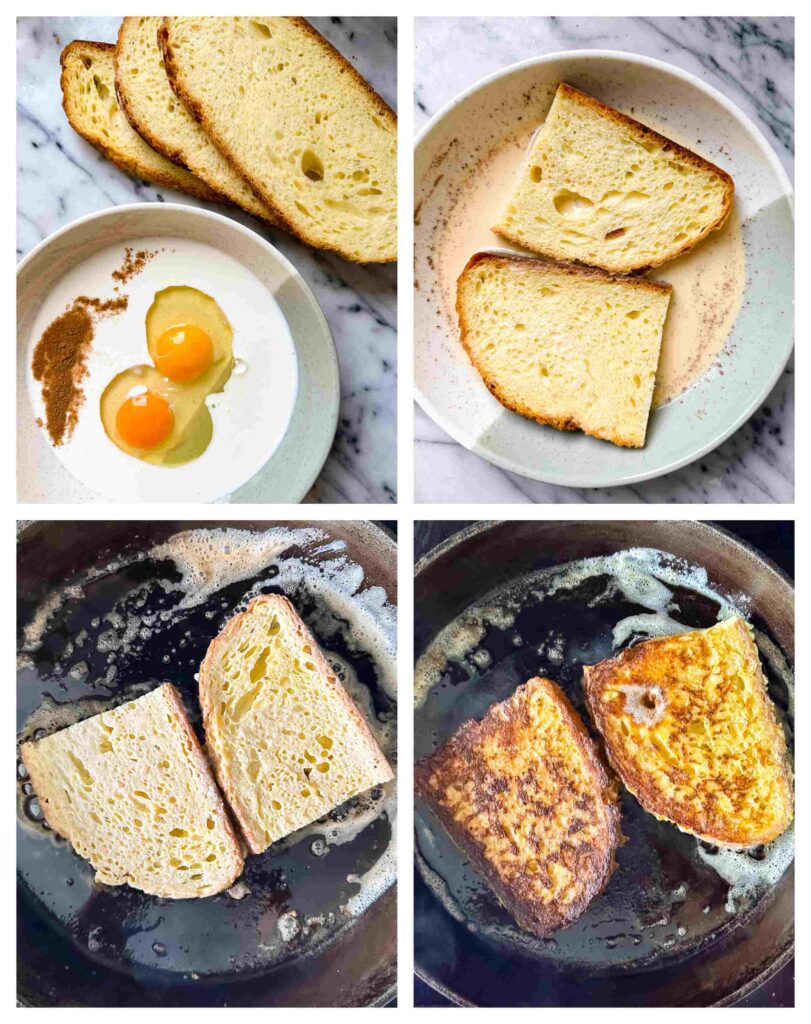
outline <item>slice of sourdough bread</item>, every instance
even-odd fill
[[[490,391],[503,405],[528,418],[564,430],[579,430],[622,446],[640,447],[644,445],[664,323],[671,294],[670,286],[641,278],[615,278],[600,270],[538,258],[484,252],[474,255],[457,281],[457,301],[462,343]]]
[[[794,816],[793,775],[785,735],[770,695],[751,626],[737,615],[704,629],[646,640],[594,665],[583,667],[583,692],[591,720],[605,742],[606,754],[627,787],[646,811],[707,842],[721,846],[753,846],[773,841],[788,828]]]
[[[224,198],[188,171],[176,165],[150,147],[131,126],[118,103],[115,92],[114,45],[77,40],[67,45],[61,54],[63,107],[71,126],[110,161],[131,176],[164,187],[180,190],[204,200],[222,202]]]
[[[144,696],[39,740],[22,744],[21,754],[48,824],[96,868],[96,882],[112,885],[124,884],[161,897],[181,899],[213,895],[230,886],[241,873],[243,865],[241,850],[204,754],[189,723],[179,696],[172,684],[166,684]]]
[[[536,677],[521,685],[509,699],[490,706],[481,720],[466,720],[447,742],[415,766],[415,792],[425,800],[462,853],[486,881],[522,929],[542,937],[575,921],[606,886],[616,865],[615,855],[622,838],[618,787],[583,722],[561,689],[552,680]]]
[[[724,223],[732,207],[734,187],[731,177],[724,171],[690,151],[588,95],[561,82],[546,120],[532,142],[502,218],[493,228],[507,238],[533,251],[562,260],[575,260],[620,274],[656,266],[687,251]]]
[[[393,774],[363,718],[329,666],[313,638],[288,600],[272,594],[255,598],[244,612],[234,616],[209,647],[199,673],[199,691],[208,748],[221,786],[253,853],[261,853],[273,842],[314,821],[353,796],[393,778]]]
[[[315,247],[335,251],[347,259],[361,263],[394,261],[397,255],[397,139],[395,115],[351,65],[302,18],[282,17],[165,17],[159,34],[169,81],[211,138],[263,200],[301,240]]]
[[[280,221],[268,207],[259,200],[250,187],[211,141],[182,101],[175,95],[166,76],[162,54],[158,41],[158,32],[162,19],[158,16],[124,17],[119,31],[115,53],[115,83],[119,102],[131,125],[152,148],[174,163],[184,167],[221,194],[248,212],[275,225]]]

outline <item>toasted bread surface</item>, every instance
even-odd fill
[[[186,716],[180,697],[171,684],[165,684],[151,693],[44,738],[21,745],[21,754],[49,827],[69,841],[79,855],[92,862],[97,882],[113,885],[125,884],[157,896],[181,899],[214,895],[231,885],[242,872],[243,856],[209,766]]]
[[[584,668],[584,692],[591,716],[604,739],[609,759],[623,781],[646,810],[713,844],[750,847],[773,840],[787,828],[793,818],[793,784],[785,737],[768,694],[756,646],[746,621],[736,616],[710,628],[638,643],[614,658]]]
[[[565,430],[578,430],[621,446],[640,447],[644,445],[665,318],[671,294],[670,286],[642,278],[617,278],[597,269],[541,258],[487,252],[474,254],[457,281],[457,302],[462,344],[490,392],[506,407],[539,423]]]
[[[217,192],[248,212],[278,226],[280,221],[267,206],[261,202],[250,187],[211,141],[185,105],[174,93],[166,76],[162,52],[158,42],[158,30],[162,20],[160,16],[124,17],[120,27],[115,52],[115,83],[119,102],[130,124],[151,147],[168,159],[193,173]]]
[[[213,141],[268,207],[303,241],[312,246],[334,251],[358,263],[395,261],[397,254],[397,139],[395,114],[345,59],[301,17],[165,17],[159,34],[169,81]]]
[[[631,118],[561,82],[545,122],[533,140],[496,231],[528,249],[560,259],[575,260],[620,274],[657,266],[685,252],[723,224],[733,205],[734,181],[725,171]]]
[[[208,748],[221,786],[252,852],[261,853],[273,842],[314,821],[352,797],[394,777],[365,720],[330,667],[307,628],[288,599],[272,594],[255,598],[244,612],[234,616],[210,646],[199,673],[199,691]]]
[[[467,855],[521,928],[541,937],[574,921],[604,887],[615,865],[614,855],[621,838],[617,785],[606,769],[582,721],[561,690],[549,679],[535,678],[518,688],[512,697],[491,707],[481,721],[467,721],[441,748],[415,766],[415,786],[463,853]]]
[[[61,54],[63,107],[71,126],[110,161],[131,176],[164,187],[176,189],[205,200],[223,202],[223,197],[188,171],[176,165],[149,146],[132,127],[121,108],[116,97],[114,60],[115,45],[77,40],[67,45]]]

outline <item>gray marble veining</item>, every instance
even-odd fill
[[[569,49],[611,49],[642,54],[681,67],[722,92],[754,121],[772,146],[790,178],[794,172],[794,23],[792,18],[420,18],[416,19],[415,122],[416,130],[460,92],[488,74],[535,55]],[[794,363],[793,358],[765,403],[744,426],[716,450],[695,463],[665,477],[630,486],[599,489],[567,489],[541,483],[502,470],[464,449],[417,407],[415,422],[415,497],[418,502],[612,503],[619,502],[683,503],[791,503],[794,499]]]
[[[19,18],[17,36],[18,82],[17,104],[18,156],[17,254],[19,259],[55,230],[88,213],[123,203],[170,201],[209,208],[228,215],[261,234],[289,258],[306,280],[328,319],[338,353],[342,387],[339,423],[333,450],[306,500],[318,502],[390,502],[396,499],[396,264],[366,267],[350,264],[331,254],[314,251],[232,207],[210,206],[182,193],[157,188],[127,177],[73,131],[63,113],[59,83],[59,57],[62,47],[75,38],[114,43],[121,18]],[[396,18],[312,18],[313,25],[349,59],[394,109],[396,105]]]

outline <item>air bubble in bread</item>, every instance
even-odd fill
[[[396,610],[389,602],[385,591],[380,586],[364,587],[363,568],[344,556],[334,559],[311,562],[297,558],[282,559],[277,563],[278,573],[272,580],[258,582],[245,596],[238,610],[247,605],[252,597],[262,593],[270,582],[292,600],[300,592],[319,598],[321,603],[308,623],[320,636],[326,638],[340,628],[349,647],[369,654],[374,661],[380,686],[391,699],[396,700]]]
[[[625,709],[637,724],[654,727],[663,717],[667,708],[667,702],[661,689],[658,685],[632,684],[624,684],[616,688],[625,695]]]

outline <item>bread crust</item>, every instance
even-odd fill
[[[527,263],[534,264],[562,271],[574,277],[607,281],[617,281],[648,291],[671,294],[672,288],[671,284],[643,277],[619,275],[598,267],[572,261],[566,261],[541,254],[481,251],[471,256],[459,277],[459,281],[480,262]]]
[[[210,765],[189,721],[180,695],[172,683],[164,683],[160,688],[177,716],[177,720],[190,744],[190,754],[200,774],[206,778],[216,792],[216,805],[213,812],[231,844],[234,863],[233,872],[215,892],[220,892],[230,887],[242,873],[244,862],[241,845],[220,794],[216,789]],[[71,841],[69,824],[58,803],[51,802],[46,795],[48,788],[44,781],[48,765],[41,764],[36,741],[30,741],[20,745],[20,754],[47,822],[53,831]],[[169,889],[154,894],[166,898],[181,899],[193,898],[186,891]]]
[[[583,685],[585,700],[592,720],[604,739],[607,758],[625,786],[636,798],[644,809],[659,819],[673,822],[679,829],[715,845],[738,847],[756,845],[773,840],[787,828],[793,816],[791,797],[787,802],[783,814],[772,829],[753,838],[745,823],[730,819],[722,823],[704,806],[685,811],[685,800],[669,800],[653,782],[647,764],[631,755],[622,743],[614,741],[619,722],[608,715],[600,695],[617,682],[618,668],[631,669],[645,684],[656,685],[661,674],[677,681],[679,672],[689,667],[674,646],[678,636],[653,638],[630,647],[615,657],[584,668]],[[744,622],[739,619],[734,627],[746,659],[746,672],[759,682],[756,692],[760,715],[769,720],[774,730],[778,759],[777,773],[780,787],[791,796],[793,790],[791,769],[782,730],[776,720],[757,652]],[[688,729],[689,721],[675,720],[674,727],[682,731]]]
[[[645,291],[670,294],[673,288],[668,284],[644,278],[618,276],[600,268],[578,263],[561,261],[546,256],[488,252],[484,251],[472,255],[458,279],[456,308],[460,326],[460,337],[461,343],[472,364],[481,377],[486,387],[503,406],[539,424],[570,432],[579,431],[596,438],[622,447],[639,448],[645,446],[631,443],[615,435],[610,437],[590,431],[574,418],[544,416],[512,400],[505,395],[496,381],[489,377],[477,361],[468,340],[470,328],[460,300],[460,288],[465,278],[472,269],[481,263],[507,264],[533,263],[541,267],[551,267],[561,270],[574,277],[596,280],[619,281]]]
[[[684,161],[703,171],[715,174],[724,182],[724,196],[721,214],[692,241],[680,246],[661,259],[644,265],[627,264],[619,271],[615,268],[612,273],[641,273],[675,259],[693,249],[711,233],[721,228],[728,218],[734,202],[734,181],[728,173],[716,165],[631,117],[618,111],[587,94],[561,81],[555,95],[565,95],[575,102],[592,109],[623,126],[629,128],[642,138],[662,145],[665,151],[672,152]],[[498,225],[497,233],[524,247],[528,247],[526,240]],[[593,264],[603,269],[609,270],[599,264]]]
[[[164,174],[158,170],[146,169],[139,163],[114,150],[100,139],[90,137],[85,131],[80,119],[76,115],[69,95],[68,84],[69,71],[68,62],[74,54],[81,59],[81,53],[89,51],[98,54],[109,54],[114,56],[115,46],[111,44],[80,40],[74,40],[62,50],[60,61],[61,68],[60,85],[63,96],[62,105],[67,118],[73,129],[117,167],[131,177],[164,187],[184,192],[202,200],[220,203],[225,202],[224,197],[212,189],[204,182],[192,176],[190,181],[183,183],[168,174]]]
[[[617,785],[580,717],[561,689],[549,679],[535,677],[518,688],[511,698],[490,707],[481,721],[469,720],[436,752],[415,765],[415,792],[424,799],[464,856],[469,859],[522,929],[542,937],[573,922],[605,888],[616,865],[615,851],[624,840],[622,835]],[[505,747],[509,744],[511,726],[520,720],[524,704],[536,690],[543,690],[559,708],[575,752],[585,763],[593,780],[593,789],[605,811],[605,823],[599,834],[599,842],[578,857],[579,870],[577,877],[581,890],[578,898],[568,905],[552,902],[546,903],[533,899],[525,878],[515,881],[505,877],[484,854],[483,848],[458,821],[435,792],[459,781],[454,774],[453,761],[459,755],[475,781],[477,792],[481,794],[481,813],[487,813],[489,804],[498,800],[499,786],[480,766],[472,762],[471,751],[485,741],[495,746],[500,736]],[[560,784],[564,790],[568,782],[562,778]],[[432,786],[432,776],[441,780]]]
[[[299,225],[291,222],[277,205],[274,198],[240,161],[206,116],[201,106],[189,92],[174,54],[171,36],[171,17],[164,16],[158,32],[159,43],[163,53],[167,76],[173,89],[218,148],[278,219],[285,229],[307,245],[327,251],[333,251],[351,262],[367,263],[356,255],[342,250],[336,245],[328,245],[318,242]],[[358,85],[362,88],[375,107],[376,114],[396,132],[397,124],[396,114],[346,58],[303,17],[291,17],[287,19],[294,23],[320,46],[326,58],[334,63]],[[397,261],[396,247],[393,253],[373,262],[387,263]]]
[[[21,757],[47,823],[55,833],[66,838],[67,826],[66,819],[61,812],[60,806],[51,802],[44,795],[45,791],[44,779],[46,768],[42,766],[44,772],[40,773],[40,762],[35,742],[30,741],[20,745],[19,749]]]
[[[148,122],[140,118],[128,98],[124,74],[121,65],[121,55],[131,33],[135,34],[138,17],[126,17],[122,20],[115,47],[115,85],[118,102],[129,123],[151,148],[178,166],[199,178],[217,193],[218,201],[234,203],[251,215],[259,218],[275,227],[282,227],[281,223],[274,213],[268,208],[264,216],[240,202],[235,198],[221,193],[214,182],[205,180],[201,172],[192,170],[188,163],[182,146],[171,145],[163,139],[156,136],[150,127]],[[157,26],[156,35],[160,32]]]
[[[192,754],[199,771],[206,776],[212,776],[212,767],[188,719],[185,708],[179,693],[172,683],[165,683],[165,693],[176,710],[184,732],[192,745]],[[218,794],[220,799],[215,810],[216,817],[231,841],[234,853],[238,861],[236,868],[228,883],[223,885],[220,891],[227,889],[242,875],[244,860],[241,843],[222,797]]]
[[[182,150],[178,147],[167,144],[153,134],[148,123],[139,118],[127,96],[126,87],[122,88],[122,83],[124,78],[121,66],[122,49],[127,45],[129,34],[135,34],[135,24],[140,18],[128,16],[122,19],[114,49],[115,79],[116,95],[120,106],[133,129],[156,151],[175,164],[192,173],[183,157]]]
[[[199,700],[203,714],[204,729],[208,738],[211,729],[214,705],[210,684],[213,664],[222,648],[226,648],[237,633],[244,618],[249,617],[256,606],[265,605],[274,608],[277,615],[285,618],[303,644],[309,644],[313,653],[308,656],[315,664],[325,686],[333,690],[340,701],[348,717],[352,719],[362,741],[374,752],[385,769],[379,782],[391,781],[394,775],[365,720],[328,664],[317,642],[288,599],[279,595],[258,595],[251,601],[245,611],[232,617],[221,632],[210,644],[199,671]],[[213,743],[206,743],[216,776],[237,821],[250,851],[256,855],[269,847],[265,837],[252,829],[249,810]]]

